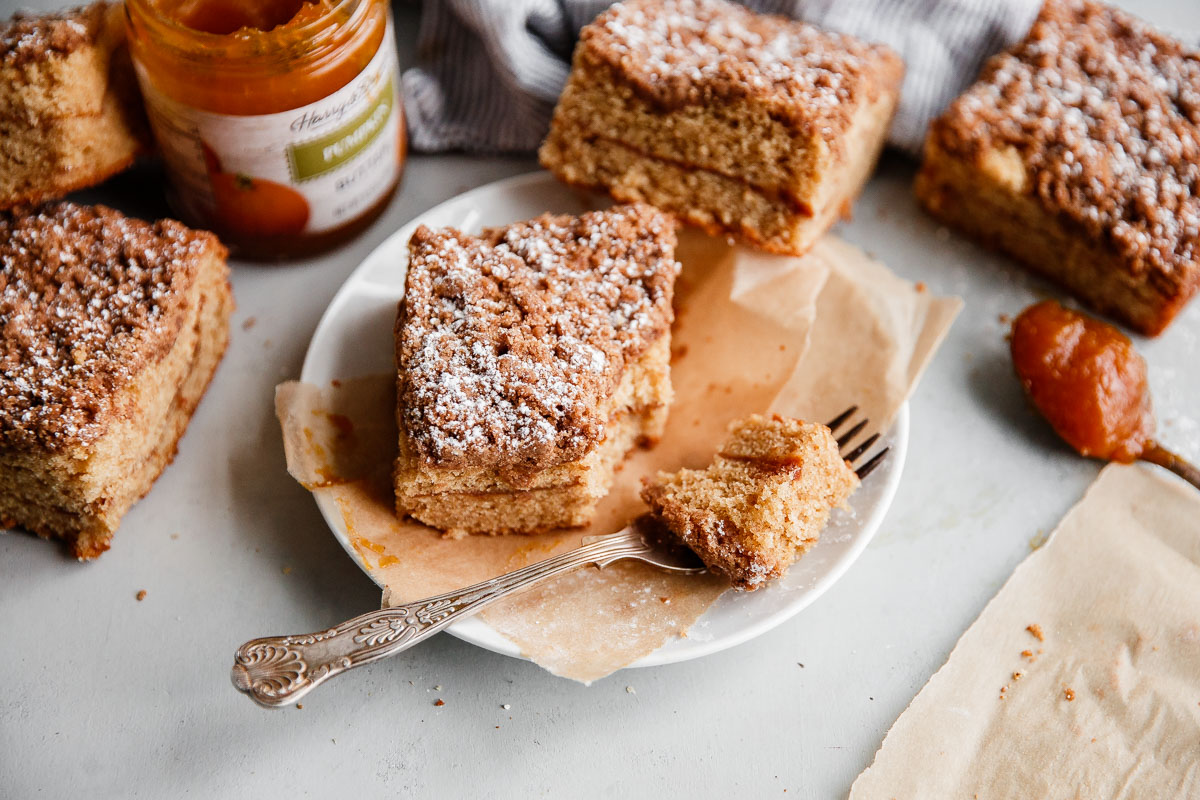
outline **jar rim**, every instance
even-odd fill
[[[227,56],[231,55],[228,51],[241,45],[246,51],[234,55],[235,60],[249,66],[278,57],[279,51],[256,47],[254,43],[269,41],[278,29],[269,31],[255,31],[249,35],[237,33],[219,34],[196,29],[185,25],[163,11],[154,0],[125,0],[126,17],[131,26],[141,23],[154,33],[171,35],[176,41],[165,43],[178,57],[202,59],[211,69],[214,50],[224,49]],[[353,28],[353,13],[359,8],[368,5],[361,0],[333,0],[329,10],[320,16],[295,27],[289,27],[280,37],[286,50],[288,43],[304,43],[304,57],[311,60],[318,60],[324,55],[327,46],[335,45],[339,18],[345,18],[348,28]],[[235,63],[229,62],[226,67],[235,69]],[[295,59],[299,54],[290,52],[289,57]]]

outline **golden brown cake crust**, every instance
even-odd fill
[[[670,329],[675,275],[675,222],[670,216],[647,205],[628,205],[576,217],[548,215],[474,236],[451,229],[418,228],[412,237],[406,291],[395,323],[399,421],[422,461],[446,468],[516,467],[535,470],[577,460],[603,439],[607,419],[596,412],[619,383],[624,369]]]
[[[991,59],[977,84],[956,100],[931,130],[931,141],[941,153],[982,167],[983,160],[1015,154],[1025,173],[1014,180],[1021,190],[1033,194],[1046,211],[1062,216],[1086,235],[1115,249],[1129,274],[1158,284],[1165,295],[1190,294],[1200,277],[1200,54],[1111,6],[1084,0],[1049,0],[1025,40],[1009,51]]]
[[[52,451],[93,442],[120,410],[113,407],[112,398],[146,363],[152,363],[172,347],[185,315],[186,290],[196,278],[196,264],[201,257],[213,254],[224,260],[225,250],[211,233],[193,231],[170,219],[152,223],[130,219],[104,206],[88,207],[63,202],[27,216],[0,220],[0,449],[37,448]]]
[[[902,72],[901,60],[891,49],[778,16],[756,14],[725,0],[630,0],[612,7],[581,32],[580,53],[586,58],[608,65],[633,87],[640,96],[666,110],[684,105],[748,98],[766,105],[773,117],[832,140],[849,127],[852,110],[885,89],[878,75]]]
[[[100,2],[85,7],[73,8],[50,14],[34,14],[19,11],[6,23],[0,25],[0,65],[13,67],[43,60],[53,55],[67,55],[85,46],[96,44],[105,32],[106,18],[112,3]]]

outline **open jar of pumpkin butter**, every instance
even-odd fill
[[[361,231],[382,211],[398,183],[405,160],[406,140],[399,90],[398,63],[388,0],[125,0],[130,47],[151,124],[171,183],[171,203],[187,223],[215,231],[240,257],[264,259],[309,255],[336,245]]]

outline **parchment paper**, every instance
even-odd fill
[[[899,279],[857,249],[828,236],[805,258],[766,255],[685,229],[677,254],[684,268],[677,284],[672,373],[676,394],[665,436],[655,448],[631,453],[588,529],[534,536],[446,538],[422,525],[395,520],[389,475],[395,444],[393,375],[347,381],[328,388],[290,382],[277,388],[276,402],[291,474],[314,492],[335,499],[358,552],[385,588],[384,604],[392,605],[468,585],[579,545],[582,535],[614,532],[645,510],[637,495],[643,477],[659,470],[708,464],[732,419],[769,410],[822,421],[856,402],[884,428],[911,391],[962,304],[957,298],[937,298]],[[727,587],[716,578],[667,575],[639,564],[618,564],[604,570],[584,569],[484,610],[484,619],[537,663],[556,674],[586,682],[602,677],[657,649],[671,637],[682,636]]]
[[[1079,504],[1070,511],[1047,544],[1026,559],[958,643],[948,659],[892,727],[873,763],[852,785],[851,800],[886,798],[1200,798],[1200,494],[1156,467],[1107,466]]]

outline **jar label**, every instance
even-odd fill
[[[379,202],[392,189],[402,167],[404,131],[398,84],[398,63],[390,24],[380,47],[363,71],[345,86],[317,102],[283,112],[260,115],[230,115],[197,110],[162,94],[139,63],[137,70],[149,118],[174,187],[179,213],[194,220],[210,220],[216,229],[244,235],[289,235],[314,234],[342,227]]]

